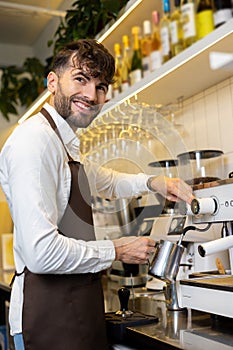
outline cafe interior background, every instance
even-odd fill
[[[174,100],[167,100],[165,104],[166,116],[175,133],[181,141],[184,149],[177,149],[179,142],[169,140],[172,150],[172,157],[183,151],[204,150],[221,150],[224,154],[224,169],[223,178],[227,178],[229,174],[233,169],[233,141],[232,137],[233,117],[233,78],[232,74],[233,64],[225,68],[221,68],[223,80],[219,79],[217,83],[207,88],[198,87],[198,92],[187,98],[181,95]],[[52,38],[60,22],[59,14],[64,15],[66,10],[71,8],[73,1],[58,1],[52,0],[40,1],[25,1],[0,1],[0,67],[14,65],[18,66],[22,65],[26,57],[36,57],[43,62],[52,55],[53,48],[48,46],[48,40]],[[160,94],[165,96],[178,87],[183,86],[183,90],[197,83],[202,74],[201,66],[194,66],[194,70],[187,76],[174,77],[172,84],[163,86]],[[26,108],[18,107],[19,115],[10,115],[9,121],[0,115],[0,148],[4,144],[5,140],[16,126],[20,117],[24,114]],[[1,190],[0,195],[0,233],[12,233],[12,223],[4,195]],[[155,161],[170,157],[161,145],[158,149],[154,151]],[[151,15],[149,11],[141,16],[141,22]],[[165,107],[158,99],[150,104]],[[130,100],[135,102],[136,97],[132,96]],[[40,11],[33,11],[32,7],[40,9]],[[113,43],[109,49],[113,53]],[[225,47],[227,52],[232,52],[229,48]],[[12,4],[8,9],[7,4]],[[153,173],[153,169],[147,169]],[[153,4],[149,7],[154,9]]]
[[[220,67],[217,71],[213,70],[211,74],[218,75],[217,83],[209,84],[202,84],[203,69],[198,63],[190,68],[189,74],[175,75],[173,80],[168,80],[168,84],[161,84],[159,95],[170,96],[171,90],[177,89],[182,92],[175,99],[167,100],[164,106],[157,98],[153,103],[153,98],[148,102],[166,119],[168,127],[172,126],[172,134],[167,133],[166,139],[171,146],[169,151],[160,145],[157,149],[150,150],[151,160],[158,160],[177,155],[183,151],[206,150],[221,150],[223,154],[223,169],[222,178],[227,178],[233,170],[233,63],[225,67]],[[48,47],[47,42],[52,38],[59,23],[59,16],[53,14],[53,10],[63,13],[70,7],[73,1],[48,1],[18,1],[0,1],[0,67],[11,65],[21,65],[26,57],[37,57],[43,61],[52,54],[52,47]],[[0,148],[17,124],[19,119],[25,113],[25,108],[19,107],[19,116],[11,115],[9,121],[0,114]],[[13,226],[3,192],[1,190],[0,195],[0,235],[12,234]],[[22,4],[35,7],[49,9],[48,13],[39,12],[17,8]],[[130,99],[125,99],[125,103],[136,105],[137,99],[130,89]],[[141,12],[141,23],[151,14],[151,4],[149,13]],[[3,263],[10,268],[13,264],[12,257]],[[16,9],[7,9],[6,3],[14,3]],[[190,96],[185,96],[186,89],[191,90],[196,92]],[[224,51],[232,53],[232,47],[223,47]],[[143,170],[153,173],[154,169],[149,167]],[[116,165],[119,169],[121,160],[125,168],[125,162],[121,159]],[[142,98],[137,105],[148,103]],[[168,68],[172,65],[172,62],[167,62]],[[113,53],[113,43],[109,48]],[[199,79],[201,85],[196,88]],[[207,57],[206,65],[210,65]],[[118,109],[114,107],[112,114]],[[182,142],[183,149],[179,148]],[[147,77],[145,83],[149,82]],[[176,69],[179,70],[179,64]]]
[[[224,68],[220,68],[223,72],[223,80],[218,79],[218,83],[203,90],[200,83],[199,92],[187,98],[180,96],[172,101],[167,101],[165,107],[169,114],[168,119],[173,125],[175,131],[179,136],[186,151],[201,150],[221,150],[224,154],[224,169],[223,178],[227,178],[229,174],[233,169],[233,141],[232,137],[233,117],[233,78],[232,73],[233,65]],[[48,40],[52,38],[60,22],[59,15],[52,13],[58,11],[63,17],[66,10],[70,8],[74,1],[33,1],[33,6],[31,1],[0,1],[0,67],[12,65],[21,66],[26,57],[37,57],[42,61],[52,55],[52,47],[47,47]],[[183,85],[185,89],[195,84],[202,74],[201,67],[196,66],[189,76],[181,76],[170,85],[164,85],[159,93],[163,95],[170,94],[170,90]],[[19,107],[19,116],[11,115],[9,121],[0,115],[0,148],[5,141],[17,124],[20,116],[25,112],[25,108]],[[0,233],[12,233],[12,223],[4,195],[1,190],[0,195]],[[164,149],[155,151],[155,161],[168,157]],[[169,141],[173,148],[173,155],[180,153],[176,142]],[[141,22],[151,14],[144,13],[141,18]],[[38,7],[41,11],[33,11],[30,7]],[[13,6],[7,8],[7,2]],[[113,44],[109,49],[113,52]],[[49,11],[44,13],[41,8]],[[226,47],[227,52],[232,51]],[[156,105],[160,104],[158,99]],[[131,100],[135,99],[134,95]]]
[[[220,68],[220,78],[217,78],[217,83],[206,88],[202,89],[202,83],[192,90],[198,92],[186,98],[180,94],[171,100],[165,99],[165,105],[157,98],[154,103],[152,97],[149,105],[165,107],[167,120],[174,130],[170,135],[168,155],[166,148],[161,145],[154,151],[155,161],[175,156],[183,151],[206,150],[221,150],[224,154],[224,164],[222,178],[226,178],[233,169],[233,140],[232,136],[233,114],[233,78],[232,74],[233,64]],[[21,66],[27,57],[36,57],[43,62],[52,55],[53,47],[48,47],[48,40],[53,39],[54,34],[60,22],[60,16],[64,17],[66,10],[71,8],[74,1],[48,0],[30,2],[32,1],[0,1],[0,67],[5,67],[11,65]],[[159,94],[163,96],[170,95],[171,91],[178,89],[185,91],[186,87],[190,88],[202,79],[203,69],[199,64],[190,69],[195,69],[186,76],[179,75],[159,89]],[[9,121],[0,115],[0,148],[4,143],[6,139],[18,123],[19,118],[23,115],[26,109],[18,106],[19,115],[10,115]],[[3,192],[1,190],[0,195],[0,233],[11,233],[13,228],[9,212]],[[150,2],[148,13],[141,15],[141,25],[143,20],[150,16],[150,10],[156,7]],[[231,52],[230,47],[223,47],[227,52]],[[153,173],[153,168],[142,169]],[[135,101],[136,97],[132,94],[130,101]],[[130,160],[136,164],[135,168],[138,169],[136,159]],[[113,53],[113,43],[108,49]],[[135,171],[134,166],[128,170]],[[179,149],[181,142],[183,149]],[[143,98],[140,102],[144,102]]]

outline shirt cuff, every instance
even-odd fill
[[[115,251],[114,243],[110,240],[97,240],[99,258],[101,262],[102,268],[103,269],[108,269],[112,264],[115,259],[116,254]]]
[[[149,176],[147,180],[147,184],[146,182],[148,190],[153,193],[157,193],[157,191],[152,188],[151,183],[152,182],[155,177],[156,179],[156,176]]]

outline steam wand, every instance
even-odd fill
[[[199,228],[195,226],[188,226],[184,228],[181,235],[180,236],[178,243],[178,245],[181,245],[182,242],[186,233],[187,232],[191,230],[197,231],[200,232],[204,232],[208,230],[211,226],[212,224],[210,223],[209,222],[205,228]]]

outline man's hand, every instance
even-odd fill
[[[149,189],[150,189],[160,194],[164,197],[171,201],[175,201],[176,202],[180,200],[182,200],[190,204],[194,197],[192,193],[192,188],[181,179],[179,178],[171,178],[163,176],[155,176],[150,178],[149,179]]]
[[[155,252],[155,242],[153,239],[146,237],[142,237],[130,236],[128,237],[124,237],[114,240],[113,241],[115,247],[116,255],[115,260],[119,260],[125,263],[132,264],[143,264],[147,263],[150,256],[152,254]]]

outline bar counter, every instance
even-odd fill
[[[167,350],[173,349],[194,350],[233,350],[233,319],[223,317],[189,309],[185,309],[180,311],[168,311],[166,307],[163,291],[150,291],[143,287],[134,287],[130,289],[129,310],[132,310],[135,314],[138,312],[144,315],[155,316],[159,319],[151,324],[144,325],[130,326],[125,328],[124,339],[119,342],[112,342],[112,349],[117,350],[139,350],[144,349],[148,350],[152,349]],[[116,310],[120,310],[120,303],[118,295],[118,291],[122,284],[111,280],[105,273],[102,278],[103,283],[105,307],[106,316],[109,313],[115,314]],[[1,310],[0,317],[1,324],[5,324],[5,300],[9,301],[10,293],[10,289],[9,284],[13,274],[13,271],[0,271],[0,306]]]
[[[154,349],[165,350],[170,349],[199,350],[233,350],[233,319],[189,309],[185,309],[180,311],[167,311],[163,292],[149,291],[143,287],[134,287],[131,291],[129,303],[129,309],[136,312],[138,311],[144,314],[158,317],[158,321],[147,325],[140,325],[127,327],[123,341],[113,345],[113,349],[132,349],[136,350],[143,349]],[[114,312],[120,309],[120,304],[117,292],[121,286],[117,283],[109,280],[105,275],[103,281],[105,300],[105,308],[106,312]]]

